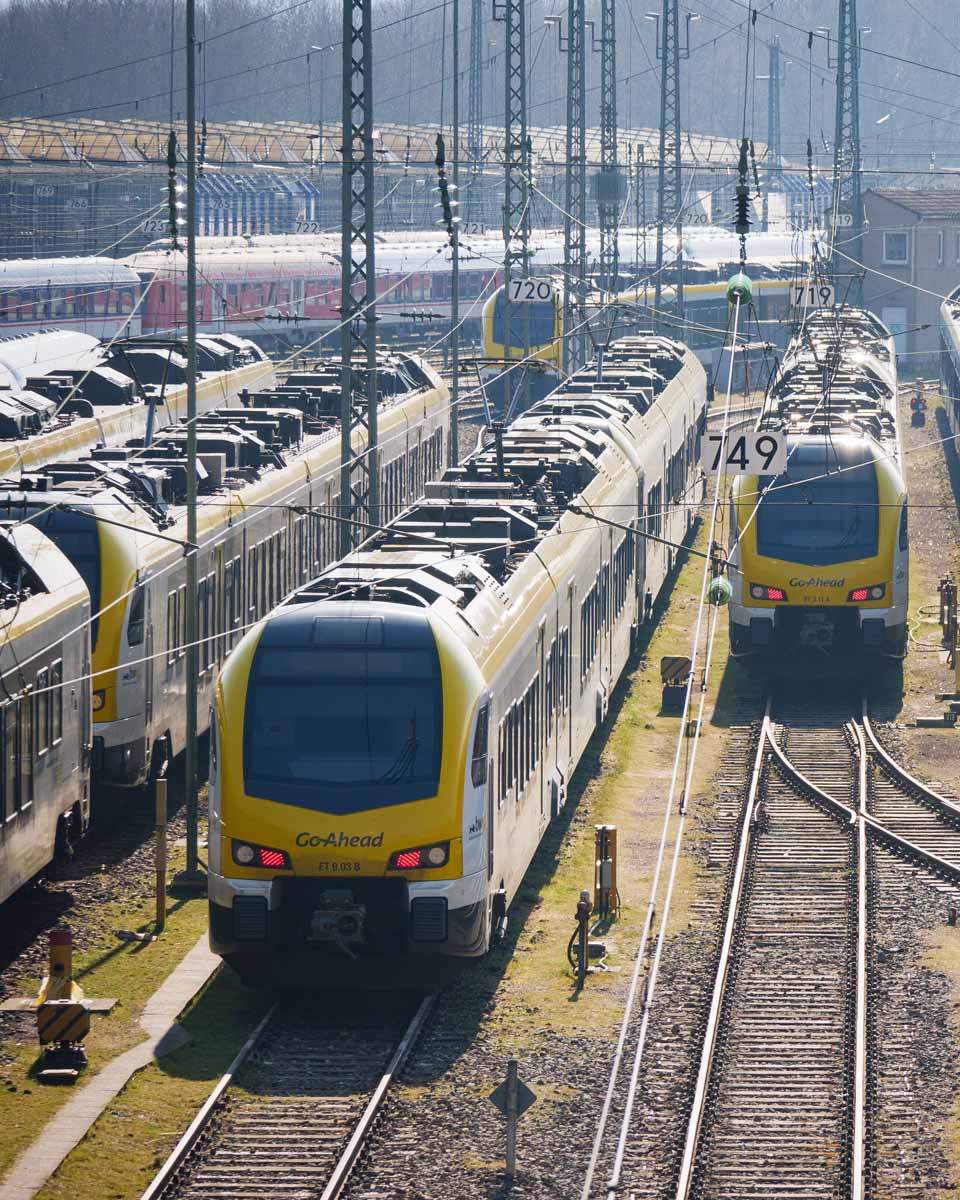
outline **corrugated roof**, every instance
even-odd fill
[[[905,189],[870,189],[865,195],[874,195],[898,205],[922,218],[927,217],[960,219],[960,188],[920,189]]]

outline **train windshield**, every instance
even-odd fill
[[[245,792],[249,795],[329,813],[348,814],[432,797],[439,791],[442,738],[442,692],[439,661],[431,633],[429,645],[392,646],[388,644],[291,646],[260,644],[256,653],[247,694],[244,741]]]
[[[531,347],[539,347],[553,343],[556,336],[556,312],[553,301],[541,303],[514,303],[510,305],[511,349],[522,348],[526,343],[527,319],[529,315],[529,334]],[[492,339],[497,344],[506,345],[504,311],[504,292],[502,287],[496,297],[494,304]]]
[[[867,446],[840,442],[819,442],[794,446],[784,475],[761,477],[761,486],[772,488],[757,507],[758,553],[763,556],[813,566],[825,566],[874,556],[878,553],[879,525],[877,471]]]

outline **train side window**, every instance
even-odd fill
[[[207,650],[209,631],[209,582],[207,578],[203,578],[198,581],[197,592],[197,612],[198,620],[197,639],[199,643],[197,659],[199,669],[202,673],[207,668]]]
[[[187,616],[186,593],[186,585],[182,585],[178,590],[178,601],[177,605],[178,613],[178,657],[183,657],[185,653],[187,639],[186,632]]]
[[[479,787],[486,783],[487,775],[487,758],[489,706],[484,704],[478,715],[474,739],[471,764],[471,780],[474,787]]]
[[[3,756],[2,785],[0,789],[0,816],[5,821],[11,819],[18,809],[17,794],[17,724],[16,715],[18,707],[17,702],[13,701],[0,709],[0,739],[7,751]]]
[[[127,633],[127,646],[137,646],[142,644],[144,639],[144,624],[145,590],[143,584],[137,584],[130,599]]]
[[[175,590],[168,593],[167,602],[166,627],[167,637],[167,664],[172,666],[177,656],[177,637],[179,625],[177,613],[177,594]]]
[[[50,671],[50,679],[52,690],[50,694],[51,726],[51,744],[55,744],[62,739],[63,725],[63,660],[58,660],[52,664]]]
[[[36,748],[38,757],[46,753],[49,748],[51,741],[49,730],[50,711],[49,674],[49,668],[44,668],[36,675],[35,710],[34,716],[35,724]]]
[[[19,748],[19,807],[22,812],[31,805],[33,800],[33,768],[35,752],[35,734],[33,718],[33,707],[30,696],[25,696],[19,706],[20,735]]]

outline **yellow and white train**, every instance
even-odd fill
[[[217,685],[209,827],[210,945],[249,978],[271,971],[277,960],[301,950],[340,960],[412,953],[468,957],[485,953],[550,821],[564,804],[571,775],[604,714],[635,637],[671,571],[675,549],[640,533],[680,543],[691,528],[702,489],[698,452],[707,401],[705,371],[689,350],[667,339],[645,336],[624,340],[608,352],[602,384],[591,366],[513,423],[502,438],[428,486],[426,495],[350,556],[314,579],[246,635],[228,660]]]
[[[66,856],[85,831],[90,819],[89,762],[90,732],[89,632],[90,598],[81,578],[66,557],[42,534],[29,525],[15,527],[0,524],[0,624],[4,633],[0,645],[0,745],[4,749],[0,772],[0,904],[60,854]]]
[[[730,640],[734,655],[777,654],[796,649],[823,653],[901,657],[906,653],[909,550],[907,495],[902,469],[897,406],[896,353],[890,332],[869,312],[839,306],[810,315],[788,348],[779,376],[770,390],[758,428],[781,433],[786,438],[787,468],[777,476],[745,475],[735,478],[731,496],[728,560],[731,564]]]
[[[179,754],[185,745],[186,641],[186,590],[185,429],[166,428],[147,450],[139,438],[131,445],[98,450],[89,459],[51,465],[0,483],[0,519],[29,522],[64,552],[86,585],[91,611],[93,771],[99,781],[120,786],[139,786],[165,756]],[[206,729],[215,671],[245,630],[337,556],[340,531],[339,371],[334,365],[289,377],[286,389],[246,395],[248,407],[209,412],[197,422],[198,456],[205,472],[199,488],[199,710],[201,733]],[[382,397],[379,431],[380,513],[389,518],[422,493],[426,481],[436,477],[446,462],[449,391],[431,367],[409,354],[383,356],[378,374]],[[366,447],[359,432],[353,441],[356,455]]]

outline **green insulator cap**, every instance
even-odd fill
[[[712,579],[708,586],[707,595],[709,603],[719,607],[728,604],[732,596],[732,587],[728,579],[723,576],[717,576]]]
[[[729,303],[733,303],[738,299],[742,302],[749,302],[752,298],[752,281],[743,272],[739,272],[728,280],[726,295]]]

